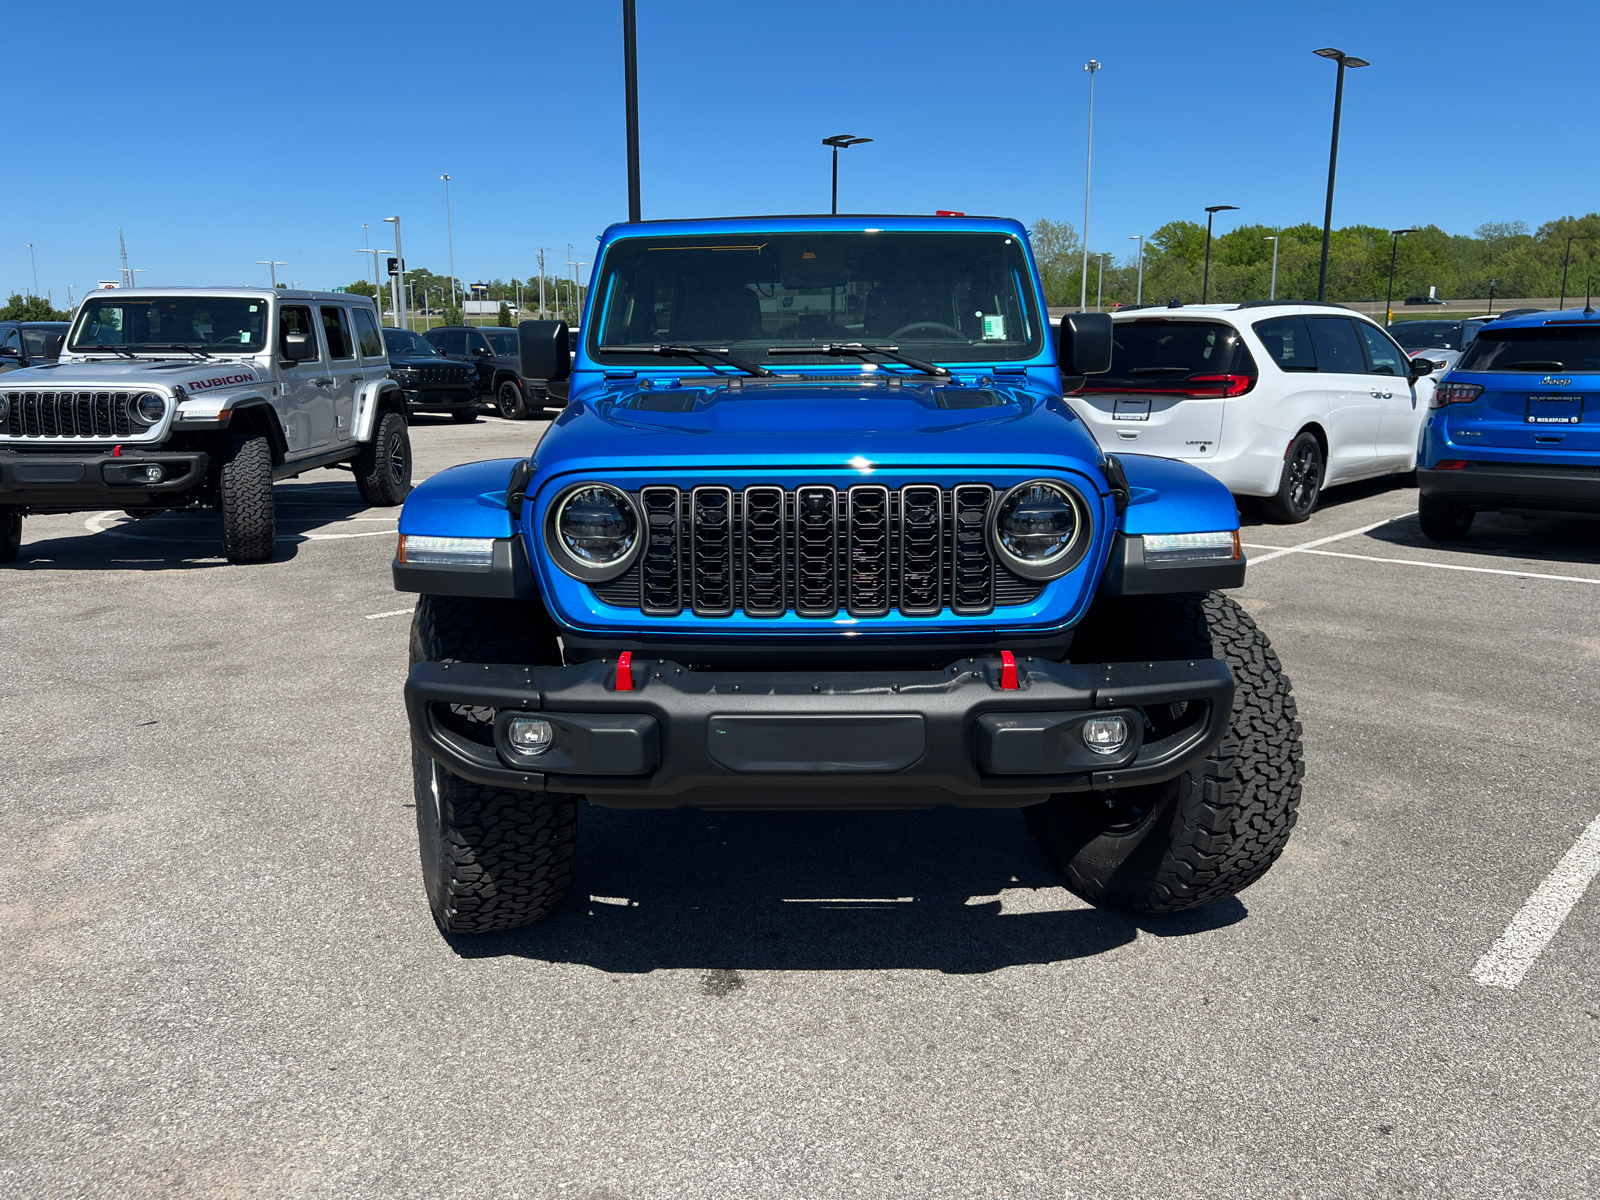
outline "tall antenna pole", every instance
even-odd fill
[[[637,46],[635,0],[623,0],[623,26],[628,187],[628,209],[630,222],[642,221],[641,211],[637,73]]]
[[[1091,59],[1083,69],[1090,74],[1085,193],[1085,212],[1082,235],[1083,241],[1083,251],[1080,296],[1080,311],[1086,311],[1087,283],[1087,266],[1089,258],[1090,181],[1092,168],[1092,131],[1095,76],[1102,65]]]
[[[539,312],[541,321],[546,319],[545,281],[545,252],[552,248],[546,247],[538,247],[539,275]]]
[[[119,227],[119,239],[121,262],[121,273],[124,287],[131,289],[134,285],[133,273],[129,270],[125,239],[122,227]]]

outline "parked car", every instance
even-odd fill
[[[1409,297],[1404,300],[1405,306],[1446,305],[1450,302],[1432,295],[1427,296],[1417,296]]]
[[[544,380],[527,380],[520,373],[516,329],[500,327],[443,326],[426,332],[423,336],[449,358],[470,365],[476,372],[480,397],[492,404],[501,417],[513,420],[527,419],[537,408],[558,407],[565,401],[550,395]]]
[[[1187,461],[1211,474],[1237,495],[1260,497],[1263,514],[1272,522],[1297,523],[1310,517],[1324,486],[1414,470],[1421,426],[1429,408],[1431,362],[1412,361],[1378,323],[1335,304],[1256,301],[1237,305],[1175,306],[1115,315],[1112,369],[1067,398],[1106,451],[1162,455]]]
[[[1536,308],[1519,308],[1510,310],[1494,315],[1491,319],[1497,320],[1544,311]]]
[[[1438,541],[1456,541],[1466,536],[1477,512],[1507,509],[1600,514],[1600,313],[1585,311],[1546,311],[1498,320],[1482,330],[1435,393],[1419,470],[1419,514],[1424,534]]]
[[[0,373],[46,364],[57,360],[61,342],[69,327],[69,322],[39,321],[0,321]]]
[[[430,476],[405,505],[393,575],[398,590],[417,593],[407,691],[423,881],[435,921],[449,935],[508,929],[554,912],[571,876],[577,799],[617,808],[1016,807],[1071,889],[1100,906],[1171,913],[1234,894],[1261,876],[1281,852],[1294,822],[1303,760],[1292,694],[1265,636],[1224,590],[1244,583],[1236,506],[1224,487],[1190,464],[1140,454],[1104,455],[1058,398],[1110,362],[1111,317],[1073,313],[1052,336],[1023,225],[990,217],[735,218],[614,226],[605,233],[575,361],[562,322],[523,323],[521,376],[569,383],[574,403],[527,458],[461,465]]]
[[[141,516],[176,510],[220,509],[225,554],[231,562],[261,562],[271,557],[275,542],[274,482],[322,466],[350,464],[362,498],[371,505],[399,505],[410,489],[411,455],[402,390],[393,379],[372,300],[351,294],[265,289],[122,289],[95,293],[81,304],[57,364],[18,370],[0,378],[0,563],[17,559],[25,515],[117,508]]]
[[[478,393],[477,372],[472,366],[448,360],[438,348],[413,331],[384,326],[382,331],[390,362],[391,374],[404,391],[408,412],[448,413],[457,423],[470,423],[477,420],[481,404]]]
[[[1485,317],[1439,320],[1397,321],[1388,327],[1388,332],[1412,358],[1422,355],[1435,364],[1435,375],[1441,375],[1455,365],[1463,350],[1494,317]]]

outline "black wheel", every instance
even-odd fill
[[[275,539],[275,511],[270,444],[265,436],[241,434],[233,436],[221,470],[220,495],[226,557],[232,563],[255,563],[268,561],[273,554]]]
[[[1284,462],[1278,491],[1274,495],[1260,498],[1262,514],[1269,522],[1283,524],[1302,523],[1310,517],[1316,506],[1325,473],[1325,465],[1322,447],[1314,434],[1305,430],[1292,441]]]
[[[20,552],[22,529],[22,514],[18,509],[0,509],[0,563],[10,563],[16,560]]]
[[[486,933],[518,927],[546,917],[559,907],[569,883],[575,846],[576,795],[483,786],[460,778],[434,762],[413,739],[413,767],[420,859],[428,902],[439,929],[450,934]],[[553,627],[526,603],[424,596],[418,602],[411,633],[411,660],[504,663],[559,662]],[[439,714],[459,735],[487,741],[494,713],[490,710],[466,708]]]
[[[1419,497],[1418,513],[1422,532],[1432,540],[1448,542],[1460,541],[1466,537],[1474,520],[1474,511],[1466,506],[1453,504],[1442,498],[1424,494]]]
[[[523,390],[516,381],[508,379],[502,382],[496,393],[496,406],[500,415],[507,420],[523,420],[529,415],[529,410]]]
[[[479,409],[475,406],[471,408],[452,410],[450,414],[454,422],[461,424],[474,423],[479,419]]]
[[[1235,894],[1262,877],[1282,851],[1296,820],[1303,770],[1301,730],[1290,685],[1268,640],[1236,601],[1215,592],[1109,599],[1096,605],[1073,641],[1074,660],[1117,662],[1204,655],[1228,662],[1236,681],[1230,728],[1219,746],[1186,774],[1164,783],[1114,790],[1059,794],[1023,811],[1030,831],[1062,874],[1069,889],[1095,905],[1142,913],[1176,913]],[[1184,718],[1164,707],[1146,712],[1156,737]]]
[[[391,410],[382,413],[370,442],[362,446],[353,464],[358,491],[365,502],[373,506],[392,506],[402,503],[411,490],[412,454],[407,423],[402,415]]]

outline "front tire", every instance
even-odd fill
[[[1231,667],[1236,684],[1229,728],[1221,743],[1187,773],[1164,783],[1107,791],[1058,794],[1023,811],[1029,828],[1072,892],[1098,906],[1152,914],[1184,911],[1236,894],[1261,877],[1281,853],[1296,821],[1303,770],[1301,730],[1290,685],[1267,638],[1236,602],[1216,592],[1104,600],[1085,621],[1074,641],[1074,659],[1115,662],[1194,656],[1221,658]]]
[[[1456,542],[1464,539],[1472,526],[1475,514],[1473,510],[1465,506],[1452,504],[1443,498],[1424,494],[1419,497],[1418,515],[1422,531],[1430,539],[1443,542]]]
[[[259,435],[234,435],[221,469],[220,490],[225,549],[227,561],[238,564],[257,563],[271,560],[275,543],[275,506],[273,486],[271,449],[267,437]]]
[[[402,503],[411,490],[412,452],[406,419],[400,414],[391,410],[383,413],[369,443],[363,445],[353,464],[358,490],[364,502],[371,506],[390,507]]]
[[[502,382],[496,392],[496,406],[500,415],[506,420],[522,420],[528,418],[529,410],[523,390],[517,382],[508,379]]]
[[[1320,442],[1311,431],[1302,431],[1291,443],[1283,465],[1278,492],[1260,499],[1261,510],[1266,520],[1276,524],[1293,524],[1307,521],[1315,509],[1325,473],[1325,459]]]
[[[0,509],[0,564],[10,563],[15,561],[19,555],[22,537],[22,514],[19,509]]]
[[[479,785],[455,775],[433,761],[413,737],[413,768],[420,861],[429,906],[438,928],[448,934],[477,934],[506,930],[538,921],[559,909],[570,881],[575,848],[576,795]],[[533,664],[559,661],[553,626],[525,603],[424,595],[418,602],[411,633],[411,661]],[[492,714],[478,709],[452,710],[446,718],[461,736],[486,738]]]

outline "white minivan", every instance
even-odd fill
[[[1414,360],[1376,323],[1340,305],[1299,302],[1247,302],[1242,304],[1153,307],[1115,314],[1112,367],[1067,399],[1104,449],[1183,459],[1203,468],[1238,495],[1260,496],[1262,512],[1271,522],[1294,523],[1308,519],[1323,487],[1386,474],[1414,472],[1421,428],[1427,417],[1433,388],[1431,360]]]

